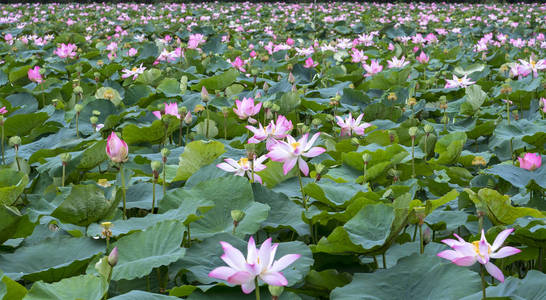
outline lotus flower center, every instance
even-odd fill
[[[114,92],[111,90],[106,90],[104,93],[104,98],[111,100],[114,98]]]
[[[294,151],[300,146],[300,143],[299,142],[295,142],[290,144],[292,147]]]
[[[248,158],[244,157],[239,160],[239,165],[243,166],[244,167],[248,167],[249,162]]]
[[[476,241],[472,242],[472,243],[474,247],[474,250],[478,255],[483,257],[479,250],[479,247],[480,241]],[[488,254],[491,254],[491,248],[488,244]]]
[[[460,84],[462,82],[462,78],[458,78],[457,80]]]
[[[530,63],[533,69],[534,67],[535,69],[536,63],[536,62],[532,60],[531,59]]]
[[[136,66],[135,68],[134,66],[131,71],[134,72],[138,71],[137,70]]]

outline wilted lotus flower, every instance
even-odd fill
[[[520,164],[520,168],[527,169],[525,170],[533,171],[541,167],[541,158],[540,154],[536,153],[526,153],[523,158],[519,157],[518,158]]]
[[[249,237],[246,260],[240,251],[227,242],[222,241],[220,242],[225,253],[220,257],[228,266],[217,267],[208,274],[209,277],[220,279],[232,284],[241,285],[242,290],[245,294],[249,294],[256,288],[255,283],[256,275],[267,284],[277,286],[286,286],[288,282],[281,271],[300,258],[300,254],[289,254],[282,257],[278,260],[274,260],[278,244],[272,244],[270,237],[262,244],[259,250],[256,247],[253,237]]]
[[[106,152],[108,156],[113,162],[117,163],[121,163],[127,161],[128,157],[128,147],[126,143],[121,139],[113,132],[112,132],[107,140],[106,148]]]
[[[257,122],[252,118],[251,117],[259,113],[259,112],[261,108],[262,104],[261,102],[255,105],[254,103],[254,99],[252,98],[248,98],[244,97],[242,101],[236,100],[236,104],[237,108],[233,110],[237,116],[241,119],[248,119],[249,123],[254,124]]]
[[[40,72],[40,68],[39,66],[35,66],[34,68],[28,70],[28,79],[39,84],[43,82],[42,76],[41,76]]]
[[[476,261],[483,265],[488,272],[490,274],[499,281],[504,282],[504,277],[502,272],[497,266],[490,262],[490,258],[502,258],[519,253],[522,250],[508,246],[500,248],[507,237],[511,234],[514,229],[507,229],[498,234],[492,246],[488,243],[482,230],[480,241],[475,241],[470,244],[456,234],[453,235],[459,240],[449,239],[441,240],[443,242],[455,250],[445,250],[437,254],[437,256],[447,259],[460,266],[472,266]]]
[[[350,135],[351,137],[352,133],[359,135],[364,135],[364,130],[373,125],[365,122],[361,124],[362,119],[364,114],[360,114],[356,119],[353,118],[351,113],[349,111],[349,116],[345,120],[339,116],[336,116],[338,126],[342,127],[341,128],[341,136]]]

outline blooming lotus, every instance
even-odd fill
[[[76,56],[76,52],[77,46],[74,44],[67,44],[61,43],[60,46],[53,52],[56,54],[61,58],[73,58]]]
[[[378,73],[382,71],[383,67],[383,66],[379,64],[377,60],[371,60],[371,61],[370,65],[366,64],[363,64],[363,68],[365,69],[367,73],[363,76],[368,77]]]
[[[267,167],[262,163],[268,158],[264,155],[251,162],[247,157],[243,157],[236,161],[230,158],[224,159],[225,162],[218,164],[217,167],[227,172],[232,172],[236,176],[245,176],[245,174],[250,178],[257,182],[262,183],[261,177],[255,173],[263,170]]]
[[[146,70],[146,67],[143,67],[142,63],[138,68],[136,67],[131,68],[133,69],[123,69],[122,71],[123,73],[121,77],[124,79],[132,76],[134,81],[136,78]]]
[[[282,257],[278,260],[274,260],[278,244],[272,244],[270,237],[262,244],[259,250],[256,247],[253,237],[250,237],[247,248],[247,257],[246,259],[240,251],[227,242],[221,241],[220,243],[223,249],[224,253],[221,258],[228,266],[217,267],[208,274],[209,277],[224,280],[232,284],[241,285],[242,290],[245,294],[249,294],[256,288],[255,283],[256,276],[268,284],[275,286],[286,286],[288,282],[281,271],[300,258],[300,254],[289,254]]]
[[[5,106],[3,107],[1,107],[0,110],[0,115],[3,115],[7,113],[8,112]]]
[[[354,63],[363,63],[369,58],[365,55],[363,50],[359,50],[355,48],[352,49],[353,52],[351,54],[353,64]]]
[[[315,62],[314,62],[312,58],[313,57],[308,57],[305,61],[304,68],[313,68],[317,66],[319,64]]]
[[[527,74],[523,76],[525,77],[532,72],[534,77],[538,77],[538,71],[546,69],[546,59],[542,59],[537,62],[531,57],[528,62],[526,61],[521,59],[519,60],[521,64],[519,65],[519,69],[520,73]]]
[[[449,239],[442,240],[442,242],[455,250],[445,250],[437,254],[437,256],[447,259],[460,266],[470,266],[477,262],[483,264],[488,273],[498,280],[504,283],[504,277],[502,271],[490,261],[490,258],[502,258],[519,253],[521,250],[508,246],[500,248],[507,237],[511,234],[514,229],[507,229],[498,234],[492,246],[488,243],[485,237],[484,231],[482,230],[480,241],[475,241],[470,244],[456,234],[453,235],[459,240]]]
[[[546,98],[541,98],[540,100],[542,104],[542,110],[545,114],[546,112]]]
[[[464,88],[471,85],[475,83],[468,78],[467,79],[467,75],[465,75],[461,78],[456,77],[458,76],[453,75],[453,79],[451,80],[446,79],[446,83],[445,88]]]
[[[181,118],[179,113],[178,111],[178,107],[176,103],[164,103],[165,108],[164,111],[164,115],[170,115],[174,116],[179,119]],[[159,119],[161,119],[162,115],[163,114],[159,111],[153,111],[152,113]]]
[[[28,79],[39,84],[43,82],[42,76],[41,76],[40,72],[40,68],[39,66],[35,66],[34,68],[28,70]]]
[[[396,57],[391,58],[393,59],[387,61],[388,65],[388,68],[402,68],[410,63],[407,61],[405,61],[405,57],[403,55],[400,60]]]
[[[290,135],[287,135],[287,141],[278,141],[278,143],[272,146],[271,151],[265,155],[271,159],[272,161],[283,162],[283,171],[285,176],[297,163],[300,170],[307,176],[309,172],[309,168],[302,156],[310,158],[320,155],[326,151],[323,147],[312,147],[320,134],[320,131],[312,136],[312,137],[308,142],[308,133],[297,141]]]
[[[251,117],[257,114],[258,114],[261,108],[262,104],[261,102],[255,105],[254,103],[254,99],[252,98],[248,98],[244,97],[242,101],[238,100],[236,100],[236,106],[233,110],[237,116],[241,119],[248,119],[249,123],[253,124],[257,122],[255,120]]]
[[[526,153],[522,159],[522,157],[518,157],[519,162],[520,164],[520,168],[527,169],[525,170],[533,171],[541,167],[541,157],[539,153]]]
[[[349,116],[345,120],[339,116],[336,116],[338,126],[342,127],[341,128],[341,136],[350,135],[351,137],[352,133],[360,136],[364,135],[364,130],[373,125],[365,122],[361,124],[362,119],[364,114],[360,114],[356,119],[353,118],[351,113],[349,111]]]
[[[203,34],[191,34],[189,37],[188,45],[188,49],[196,49],[198,48],[200,44],[204,43],[206,41]]]
[[[135,56],[138,52],[139,51],[134,48],[130,48],[127,53],[127,55],[131,57]]]
[[[260,123],[258,128],[248,125],[247,124],[246,128],[253,132],[254,136],[249,139],[247,143],[258,143],[266,139],[266,147],[269,152],[277,142],[277,141],[285,138],[293,128],[292,122],[286,119],[286,117],[279,115],[275,123],[272,119],[269,125],[264,128]]]
[[[228,58],[228,62],[235,68],[241,72],[246,72],[245,68],[243,67],[246,63],[246,62],[242,60],[238,55],[232,63]]]
[[[421,51],[420,55],[416,57],[416,60],[422,64],[425,64],[429,62],[429,58],[424,51]]]
[[[120,163],[127,161],[128,157],[128,147],[126,143],[121,139],[113,132],[112,132],[107,140],[106,148],[106,152],[108,156],[113,162]]]

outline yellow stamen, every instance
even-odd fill
[[[480,253],[479,248],[480,241],[476,241],[472,242],[472,243],[474,247],[475,252],[479,255],[482,256]],[[492,247],[488,246],[488,254],[491,254],[491,248]]]
[[[248,166],[249,161],[248,158],[244,157],[239,160],[239,165],[243,166],[244,167]]]
[[[137,71],[137,68],[135,67],[133,67],[131,71],[133,72]]]
[[[290,144],[292,146],[293,150],[296,150],[300,145],[300,143],[299,142],[295,142]]]

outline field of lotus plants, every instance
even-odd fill
[[[271,299],[283,300],[434,299],[546,299],[546,167],[540,165],[546,157],[546,3],[505,4],[249,3],[137,4],[0,4],[0,300]]]

